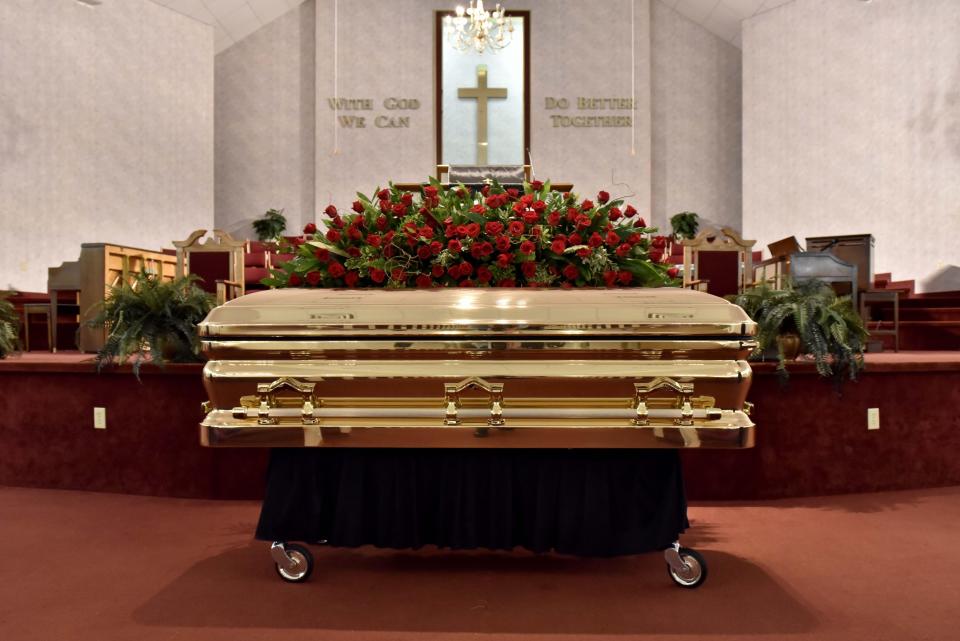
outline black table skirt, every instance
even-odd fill
[[[366,449],[273,449],[268,470],[266,492],[256,534],[258,539],[273,541],[327,541],[330,545],[350,547],[364,545],[403,549],[431,544],[450,549],[488,548],[508,550],[518,546],[537,552],[553,551],[584,556],[608,556],[646,552],[665,548],[689,526],[678,450]]]

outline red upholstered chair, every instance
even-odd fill
[[[222,304],[226,301],[243,295],[245,290],[243,281],[244,267],[244,241],[235,240],[227,232],[215,229],[212,237],[202,240],[208,230],[195,230],[185,241],[173,241],[177,254],[177,263],[176,274],[178,278],[187,274],[193,274],[199,276],[198,286],[216,296],[217,304]]]
[[[245,290],[268,289],[260,282],[269,276],[272,263],[271,259],[276,247],[275,242],[247,241],[245,246],[244,263],[244,278]]]
[[[683,273],[684,287],[695,289],[719,296],[735,295],[743,291],[751,283],[753,276],[752,263],[753,255],[752,248],[756,241],[744,241],[734,229],[724,227],[722,230],[707,229],[700,232],[695,238],[682,241],[684,254],[684,264]]]

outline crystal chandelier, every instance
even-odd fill
[[[498,3],[492,13],[484,8],[483,0],[471,0],[468,8],[456,6],[456,16],[446,16],[445,27],[448,39],[457,50],[464,51],[473,50],[481,54],[487,49],[495,51],[506,47],[511,41],[514,28],[511,20],[505,16],[505,9]]]

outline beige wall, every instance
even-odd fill
[[[250,222],[271,208],[283,208],[291,231],[295,232],[314,217],[315,77],[315,3],[308,0],[216,56],[215,68],[216,152],[216,224],[241,238],[254,237]]]
[[[956,241],[960,228],[960,3],[955,0],[903,0],[866,3],[829,0],[798,0],[744,22],[744,58],[744,234],[765,244],[782,237],[872,232],[876,237],[876,271],[893,273],[895,279],[916,279],[921,289],[947,288],[947,282],[932,283],[932,275],[960,262]]]
[[[716,224],[741,229],[741,55],[738,49],[658,1],[652,2],[652,207],[654,224],[669,230],[669,216],[682,211],[693,211]]]
[[[573,182],[577,192],[590,196],[603,187],[615,195],[633,194],[630,199],[642,210],[650,209],[650,101],[649,0],[635,0],[634,31],[630,30],[631,0],[563,1],[519,0],[508,4],[510,9],[531,9],[531,141],[535,173],[542,179]],[[412,113],[411,128],[398,130],[368,128],[361,130],[339,129],[335,146],[335,114],[327,105],[327,98],[334,95],[334,1],[317,0],[317,70],[316,189],[318,210],[331,201],[348,208],[357,189],[366,193],[389,180],[420,181],[435,171],[434,58],[433,11],[450,9],[454,4],[443,0],[351,1],[338,3],[339,91],[340,97],[371,97],[377,102],[374,113],[385,113],[378,102],[389,96],[418,99],[423,107]],[[636,41],[636,80],[637,96],[635,153],[631,155],[631,130],[627,128],[554,129],[550,115],[544,108],[545,97],[630,97],[631,88],[631,37]],[[576,115],[573,106],[566,115]]]
[[[213,38],[211,28],[146,0],[111,1],[93,9],[61,0],[2,0],[0,8],[0,288],[45,291],[48,267],[78,258],[81,242],[104,241],[157,249],[213,223]]]

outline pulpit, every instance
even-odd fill
[[[99,311],[110,288],[132,282],[135,275],[141,272],[156,274],[161,280],[173,280],[176,265],[173,256],[161,252],[105,243],[83,243],[79,260],[65,263],[48,270],[48,291],[50,295],[50,332],[51,350],[56,351],[59,313],[63,311],[77,315],[79,324],[77,348],[82,352],[98,351],[105,343],[108,330],[104,327],[90,327],[87,322],[93,319]],[[70,296],[66,304],[60,297],[65,294]]]
[[[752,248],[756,241],[742,239],[735,230],[726,227],[720,230],[712,229],[704,229],[695,238],[682,240],[684,254],[683,287],[707,292],[720,297],[738,294],[745,289],[753,275],[752,264]]]

